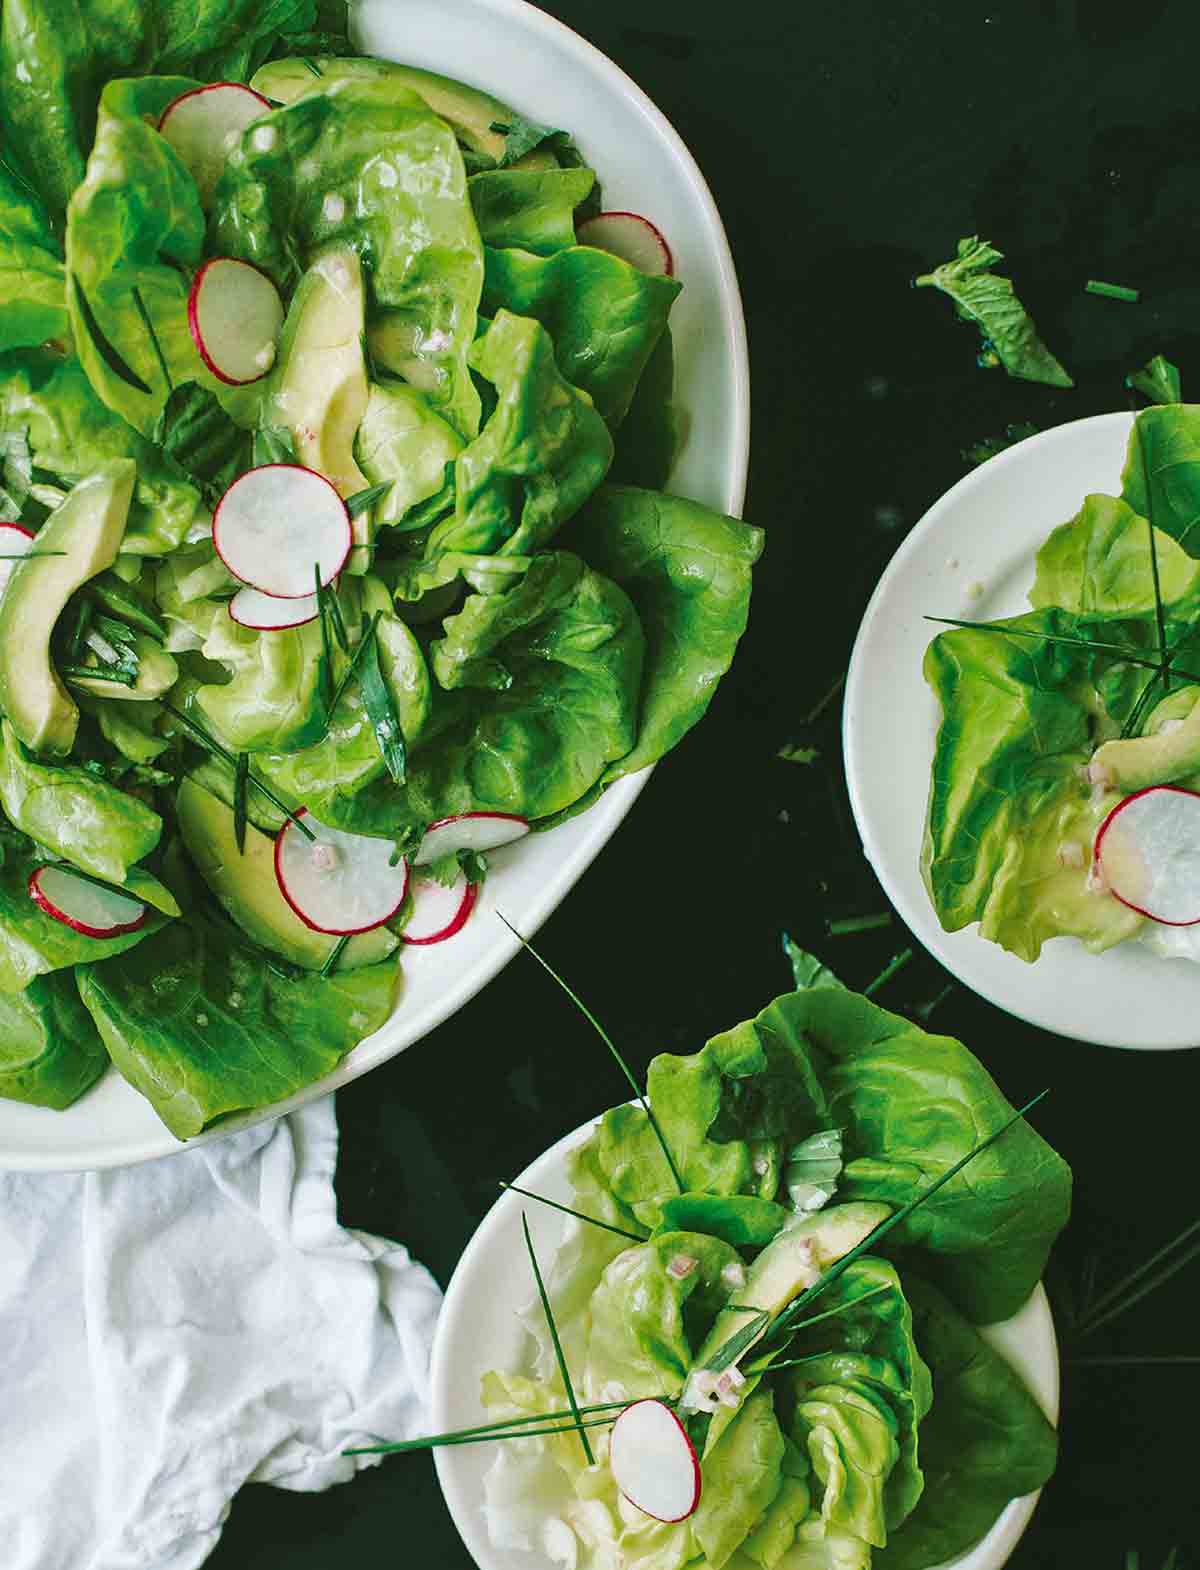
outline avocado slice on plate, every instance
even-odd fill
[[[191,778],[182,780],[176,802],[179,828],[185,845],[199,873],[230,917],[257,943],[303,969],[321,970],[339,939],[309,928],[297,917],[280,892],[274,868],[274,839],[248,823],[243,853],[238,851],[234,829],[234,814],[225,803]],[[383,961],[398,947],[399,939],[385,926],[351,937],[338,962],[340,972]]]
[[[80,714],[53,667],[50,648],[51,634],[71,594],[114,563],[123,537],[136,475],[135,462],[123,458],[107,462],[76,484],[38,533],[33,553],[16,564],[0,599],[0,703],[19,739],[35,753],[65,756],[73,749]]]

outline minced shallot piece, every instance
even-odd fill
[[[1063,841],[1058,848],[1058,862],[1065,868],[1079,869],[1083,867],[1086,859],[1084,846],[1079,841]]]
[[[667,1266],[667,1273],[677,1280],[683,1280],[693,1272],[699,1262],[695,1257],[683,1254],[677,1254],[672,1256]]]

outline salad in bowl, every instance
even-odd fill
[[[49,8],[33,0],[3,13],[0,191],[0,712],[0,1096],[66,1108],[114,1064],[180,1139],[311,1085],[393,1014],[404,950],[452,940],[472,917],[490,852],[587,809],[614,783],[657,761],[702,715],[744,629],[760,531],[665,490],[677,443],[669,312],[680,288],[668,239],[638,214],[603,212],[597,175],[565,130],[536,123],[483,91],[424,70],[356,54],[344,32],[302,4],[266,17],[243,5],[146,32],[137,13],[114,31],[82,10],[60,29]]]
[[[434,1352],[434,1418],[471,1426],[382,1450],[433,1448],[448,1503],[475,1559],[490,1570],[568,1566],[575,1570],[662,1570],[730,1566],[737,1570],[933,1570],[988,1537],[987,1565],[1002,1564],[1055,1462],[1056,1351],[1040,1275],[1070,1208],[1071,1173],[958,1041],[928,1033],[840,986],[825,968],[796,952],[797,988],[689,1056],[660,1055],[651,1063],[644,1102],[620,1105],[543,1157],[480,1227],[450,1286]],[[1051,1372],[1029,1389],[992,1325],[1013,1317]],[[538,1200],[572,1211],[553,1257],[540,1224],[555,1214]],[[521,1297],[522,1346],[492,1322]],[[482,1414],[463,1390],[472,1370],[482,1373]],[[1018,1497],[1028,1502],[991,1539],[999,1518]],[[508,1361],[489,1370],[486,1359],[507,1344]]]

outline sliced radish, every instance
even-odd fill
[[[1119,901],[1160,924],[1186,927],[1200,922],[1200,794],[1176,785],[1153,786],[1125,798],[1113,808],[1096,834],[1095,858],[1106,886]]]
[[[280,891],[297,916],[313,930],[336,935],[349,935],[377,928],[395,916],[403,903],[409,880],[409,866],[403,857],[393,865],[394,845],[389,841],[347,832],[322,824],[304,808],[297,815],[317,838],[310,840],[291,818],[278,833],[275,845],[275,870]]]
[[[28,885],[30,895],[45,913],[78,933],[95,938],[112,938],[138,930],[147,920],[149,909],[144,903],[120,892],[91,882],[58,865],[42,865],[31,874]]]
[[[316,593],[292,599],[277,598],[250,587],[244,587],[229,601],[229,614],[236,623],[246,628],[258,630],[281,630],[306,624],[316,619],[319,611]]]
[[[0,594],[2,594],[17,563],[13,558],[26,553],[33,543],[35,537],[32,532],[17,524],[9,522],[0,523]]]
[[[438,820],[428,828],[414,858],[414,866],[425,865],[462,850],[485,852],[519,839],[530,832],[528,821],[516,815],[479,811]]]
[[[454,884],[448,886],[432,878],[415,876],[412,885],[413,904],[412,913],[401,934],[405,943],[417,945],[435,944],[455,935],[465,924],[476,901],[479,885],[470,883],[461,871]]]
[[[701,1494],[701,1468],[694,1448],[679,1418],[662,1401],[641,1400],[622,1410],[611,1431],[609,1459],[614,1480],[624,1497],[643,1513],[663,1522],[674,1523],[686,1519],[696,1510]]]
[[[322,586],[332,581],[343,569],[353,544],[352,527],[346,507],[334,486],[316,471],[293,464],[269,464],[248,471],[232,483],[221,498],[213,520],[213,545],[232,576],[273,598],[298,599],[314,594],[314,567],[319,568]]]
[[[204,264],[194,277],[188,300],[188,323],[193,340],[204,363],[217,378],[228,385],[244,385],[259,380],[272,369],[284,316],[283,304],[274,283],[253,265],[233,258],[217,258]]]
[[[621,211],[600,213],[580,225],[576,234],[580,244],[610,252],[649,276],[674,276],[674,263],[670,247],[660,230],[649,220],[638,214]]]
[[[203,208],[208,209],[216,185],[229,156],[247,125],[272,109],[269,101],[245,85],[233,82],[221,82],[190,90],[176,98],[167,106],[159,120],[158,128],[195,179]]]

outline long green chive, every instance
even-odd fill
[[[967,619],[926,616],[925,620],[942,625],[1032,639],[1045,642],[1078,647],[1101,653],[1112,653],[1125,663],[1161,672],[1160,662],[1138,655],[1122,645],[1069,635],[1045,633],[1035,629],[1015,627],[994,622],[971,621]],[[1175,672],[1188,680],[1200,682],[1200,676],[1185,672]]]
[[[560,1374],[588,1466],[594,1465],[594,1456],[585,1432],[553,1314],[545,1288],[530,1234],[527,1218],[522,1212],[522,1227],[526,1246],[553,1346]]]
[[[8,560],[19,561],[41,557],[61,557],[69,554],[64,550],[42,550],[32,549],[26,552],[6,553],[0,553],[0,560]]]
[[[352,521],[389,493],[395,484],[393,479],[362,489],[344,500],[346,509]],[[361,545],[354,548],[366,548]]]
[[[1175,1252],[1200,1232],[1200,1219],[1187,1226],[1174,1238],[1093,1302],[1078,1329],[1078,1335],[1087,1335],[1116,1318],[1161,1286],[1200,1254],[1200,1238],[1180,1254]],[[1169,1261],[1156,1275],[1151,1273],[1163,1260]]]
[[[235,840],[239,854],[244,854],[247,817],[247,785],[249,766],[249,753],[241,750],[237,756],[234,786],[234,826]]]
[[[214,755],[220,758],[236,770],[237,764],[236,756],[223,746],[197,721],[165,699],[158,699],[161,707],[186,726],[201,744]],[[267,786],[252,773],[248,772],[247,783],[261,793],[270,803],[287,816],[300,831],[311,841],[315,842],[316,837],[301,818],[295,813]]]
[[[340,936],[327,957],[319,972],[321,977],[326,978],[333,974],[350,939],[349,933]]]
[[[710,1372],[721,1372],[737,1360],[761,1335],[771,1319],[769,1311],[761,1310],[755,1314],[753,1318],[730,1337],[707,1362],[706,1367]]]
[[[605,1044],[636,1096],[659,1143],[671,1173],[680,1193],[686,1193],[686,1186],[671,1153],[657,1119],[637,1081],[620,1053],[597,1019],[559,975],[533,946],[507,919],[501,912],[497,911],[497,916],[513,935],[553,979],[589,1022]]]
[[[457,1445],[578,1432],[582,1429],[609,1425],[616,1421],[616,1416],[585,1418],[578,1424],[566,1421],[572,1415],[568,1412],[502,1420],[494,1424],[396,1443],[357,1447],[345,1450],[344,1455],[411,1453]],[[626,1408],[631,1403],[627,1400],[579,1409],[583,1413]],[[556,1423],[563,1426],[536,1426],[534,1425]]]
[[[1090,294],[1113,299],[1130,303],[1137,303],[1140,298],[1140,292],[1136,289],[1096,280],[1088,279],[1085,286],[1085,292]]]
[[[647,1242],[650,1234],[636,1234],[591,1216],[519,1186],[501,1181],[499,1185],[501,1189],[519,1194],[563,1213],[639,1244]]]

